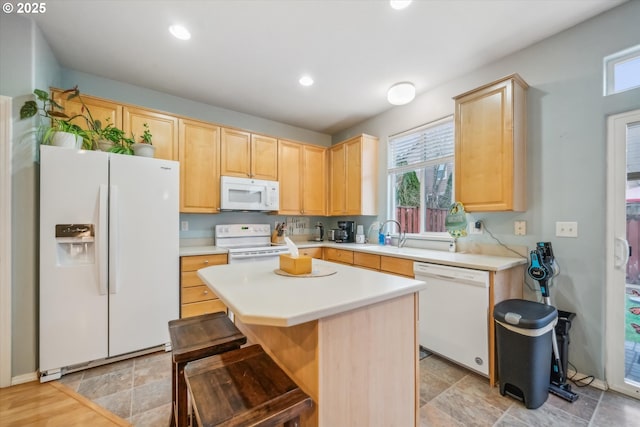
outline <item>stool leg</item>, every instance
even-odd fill
[[[176,363],[172,361],[172,393],[171,414],[170,427],[176,427],[176,402],[177,404],[176,397],[176,390],[177,384],[176,380],[177,372]]]
[[[297,416],[296,417],[292,419],[285,422],[284,421],[283,427],[299,427],[300,425],[300,418],[301,417]]]
[[[188,409],[187,390],[186,381],[184,375],[184,370],[187,363],[177,363],[176,381],[177,385],[176,391],[177,395],[177,427],[188,427]]]

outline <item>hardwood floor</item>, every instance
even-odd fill
[[[102,408],[86,398],[63,385],[53,382],[41,384],[37,381],[0,389],[0,426],[4,427],[17,426],[23,427],[32,426],[62,427],[91,425],[93,427],[131,426],[131,424]]]

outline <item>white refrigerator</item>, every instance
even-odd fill
[[[40,239],[39,366],[42,382],[59,378],[64,368],[78,367],[93,362],[169,343],[167,322],[179,317],[179,163],[172,161],[116,154],[41,146],[40,163]]]

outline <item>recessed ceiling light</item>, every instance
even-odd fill
[[[181,40],[188,40],[192,37],[191,36],[190,32],[184,27],[180,25],[171,25],[169,28],[170,33],[175,37]]]
[[[413,0],[390,0],[390,5],[393,9],[397,10],[401,10],[409,6],[412,1]]]
[[[408,82],[402,82],[394,84],[388,91],[387,98],[390,103],[394,105],[403,105],[408,103],[412,101],[415,97],[416,92],[415,87],[412,83]]]
[[[310,76],[306,75],[304,75],[299,79],[299,83],[303,86],[309,86],[313,85],[314,81]]]

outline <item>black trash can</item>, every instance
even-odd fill
[[[507,394],[523,402],[528,409],[535,409],[542,405],[547,399],[551,368],[549,361],[552,350],[552,329],[556,326],[558,313],[555,307],[536,302],[518,299],[512,299],[500,302],[494,308],[493,316],[496,321],[496,335],[498,370],[498,376],[501,396]]]

